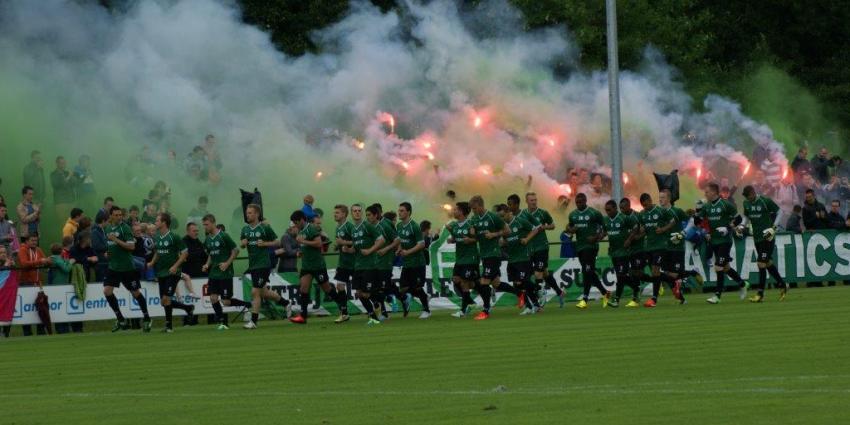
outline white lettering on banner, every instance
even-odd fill
[[[805,265],[806,261],[804,255],[804,247],[802,235],[798,234],[794,236],[795,248],[796,262],[796,266],[797,278],[803,278],[805,275]]]
[[[850,233],[841,233],[835,238],[834,247],[838,260],[835,270],[839,275],[850,276]]]
[[[818,247],[822,247],[826,250],[832,246],[825,236],[819,233],[815,233],[809,238],[808,245],[806,248],[807,253],[806,258],[810,270],[813,275],[817,277],[821,277],[827,275],[831,268],[829,263],[825,261],[820,263],[818,262],[817,255]]]
[[[745,252],[742,258],[742,262],[741,267],[738,271],[741,276],[749,276],[751,272],[757,271],[758,267],[755,261],[757,259],[757,255],[753,238],[745,238]],[[737,258],[733,256],[732,258]]]
[[[114,314],[103,296],[103,285],[99,283],[89,283],[86,290],[87,300],[82,300],[77,297],[72,285],[43,286],[49,301],[51,320],[55,323],[101,320],[111,320],[115,318]],[[34,324],[41,323],[34,303],[39,289],[31,286],[21,286],[19,290],[12,324]],[[146,295],[149,314],[153,317],[164,317],[164,310],[161,306],[157,282],[142,282],[142,293]],[[114,292],[124,315],[129,318],[141,318],[142,314],[138,304],[124,287],[116,288]],[[204,315],[213,313],[208,297],[203,297],[201,302],[195,301],[195,314]],[[243,294],[241,276],[234,279],[234,297],[241,299]],[[192,286],[199,292],[206,283],[206,279],[195,279]],[[225,312],[239,312],[241,308],[225,307]],[[181,310],[175,310],[174,315],[185,315]],[[181,301],[191,304],[191,300],[185,297]]]
[[[791,239],[790,235],[778,235],[775,239],[776,251],[777,267],[782,277],[786,277],[786,252],[785,246],[791,243]]]

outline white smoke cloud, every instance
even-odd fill
[[[241,22],[239,9],[231,3],[202,0],[132,2],[126,10],[109,13],[96,5],[73,2],[12,0],[0,5],[0,54],[7,59],[0,63],[0,81],[19,88],[2,106],[18,102],[40,111],[33,120],[46,128],[46,137],[65,141],[79,150],[121,158],[147,144],[156,150],[175,149],[181,157],[211,132],[218,136],[226,163],[222,187],[258,186],[289,207],[305,192],[315,192],[323,205],[364,200],[427,201],[439,209],[444,191],[451,188],[464,198],[476,192],[492,195],[523,191],[528,177],[549,206],[562,192],[567,168],[578,167],[609,174],[607,74],[577,70],[577,49],[564,30],[523,31],[520,15],[503,0],[484,2],[474,10],[461,12],[453,1],[407,2],[400,17],[395,11],[384,14],[366,2],[356,2],[343,20],[313,35],[323,52],[294,58],[276,51],[267,34]],[[629,191],[646,190],[653,170],[679,169],[692,175],[708,161],[744,163],[758,143],[785,165],[783,152],[768,128],[746,117],[734,101],[710,95],[699,112],[657,50],[648,49],[640,71],[622,73],[622,110],[626,169],[633,178]],[[568,76],[554,76],[555,62],[571,68]]]

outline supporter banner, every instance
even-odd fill
[[[55,323],[101,320],[111,320],[115,317],[103,294],[103,285],[99,283],[91,283],[87,285],[86,299],[82,300],[77,297],[71,285],[44,286],[44,290],[49,299],[51,319]],[[40,323],[34,303],[38,291],[37,287],[26,286],[19,287],[12,324],[33,324]],[[143,282],[141,291],[146,297],[149,314],[153,317],[164,317],[164,310],[161,305],[157,282]],[[114,291],[125,317],[130,318],[141,318],[142,314],[138,304],[128,291],[122,287]],[[208,296],[194,299],[186,295],[179,298],[181,302],[195,305],[195,314],[213,314]],[[206,279],[195,279],[192,284],[198,295],[206,293]],[[234,282],[234,297],[240,298],[243,293],[238,277]],[[231,312],[240,311],[241,309],[227,307],[224,311]],[[185,315],[182,310],[174,310],[174,316]]]

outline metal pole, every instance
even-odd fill
[[[616,0],[606,0],[607,24],[608,81],[609,85],[609,106],[611,141],[611,155],[613,198],[619,201],[623,196],[623,178],[622,151],[620,119],[619,75],[618,54],[618,43],[616,9]]]

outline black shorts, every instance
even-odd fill
[[[761,240],[763,241],[756,242],[755,246],[757,254],[757,262],[763,263],[767,263],[772,261],[773,255],[775,248],[775,241]]]
[[[680,274],[684,272],[685,268],[684,264],[685,260],[685,256],[684,252],[680,251],[666,251],[665,261],[662,268],[667,272],[670,273]]]
[[[596,262],[598,254],[598,248],[593,248],[591,249],[587,249],[579,252],[578,257],[581,267],[582,273],[588,273],[596,270]]]
[[[108,270],[104,284],[104,286],[108,286],[117,288],[122,285],[129,291],[133,292],[141,289],[139,274],[137,271],[125,271],[121,272],[112,270]]]
[[[647,264],[647,258],[646,253],[642,252],[632,254],[629,258],[630,267],[632,271],[644,271]]]
[[[377,288],[376,284],[377,280],[376,276],[378,271],[374,270],[355,270],[352,279],[352,288],[355,290],[368,293],[372,292]]]
[[[250,276],[252,283],[252,287],[255,288],[261,289],[268,286],[271,269],[256,269],[252,270],[249,270],[245,273]]]
[[[316,270],[306,270],[302,269],[300,272],[299,277],[302,277],[306,275],[310,275],[319,285],[329,282],[328,274],[326,269]]]
[[[628,274],[631,269],[631,265],[630,258],[625,256],[619,257],[612,257],[612,262],[616,275],[623,275]]]
[[[501,266],[502,260],[498,257],[491,257],[487,258],[483,258],[482,261],[483,271],[481,277],[485,279],[492,280],[497,278],[501,276]]]
[[[549,254],[548,250],[542,250],[535,252],[531,253],[531,267],[534,272],[544,272],[548,271],[548,266]]]
[[[207,293],[211,295],[217,295],[221,298],[227,300],[231,299],[233,296],[233,278],[226,278],[224,279],[209,279],[207,285]]]
[[[667,255],[667,251],[663,250],[655,250],[647,252],[649,266],[654,267],[664,267],[665,261]]]
[[[463,265],[455,264],[453,268],[453,277],[458,277],[464,280],[469,281],[474,281],[478,280],[479,276],[479,269],[477,264],[473,264]]]
[[[715,262],[715,266],[724,267],[731,262],[731,258],[730,254],[731,250],[731,243],[722,243],[724,244],[711,245],[711,251],[713,255]]]
[[[352,269],[344,268],[337,268],[335,272],[334,280],[338,283],[342,283],[347,284],[351,282],[354,273]]]
[[[376,283],[379,288],[387,288],[393,284],[392,280],[393,276],[393,270],[391,269],[387,270],[381,269],[376,271]]]
[[[401,271],[400,282],[400,287],[410,289],[423,288],[426,280],[426,270],[425,266],[420,266],[416,267],[403,267]]]
[[[160,297],[174,297],[176,290],[178,284],[180,280],[180,275],[169,275],[167,276],[158,278],[159,293]]]
[[[532,265],[530,261],[525,261],[521,262],[513,263],[508,263],[507,269],[508,279],[511,282],[528,282],[532,273]]]

